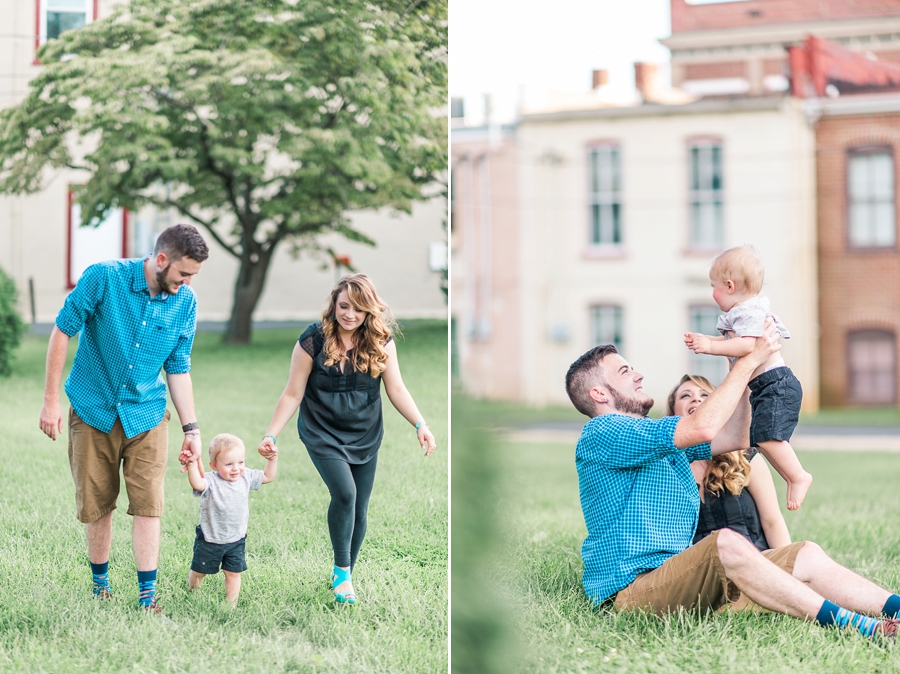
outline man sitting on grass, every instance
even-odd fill
[[[699,497],[689,462],[748,447],[750,411],[746,384],[754,370],[780,349],[771,317],[751,354],[738,359],[730,373],[694,414],[686,417],[646,418],[654,402],[642,389],[643,376],[632,368],[611,345],[596,346],[573,363],[566,374],[566,390],[575,408],[592,419],[585,425],[576,450],[580,497],[588,533],[582,548],[584,589],[595,606],[637,609],[663,614],[682,608],[701,611],[714,610],[745,595],[761,607],[820,624],[854,628],[866,636],[897,636],[900,597],[838,565],[813,542],[800,542],[763,552],[734,530],[721,529],[691,547],[698,515]]]

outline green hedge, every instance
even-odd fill
[[[19,345],[25,326],[17,311],[17,292],[14,281],[0,268],[0,376],[8,377],[12,372],[11,364],[14,349]]]

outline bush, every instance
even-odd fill
[[[19,345],[25,326],[17,311],[17,291],[13,281],[0,267],[0,376],[9,376],[12,372],[11,364],[13,351]]]

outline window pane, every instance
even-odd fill
[[[689,374],[704,376],[714,384],[719,385],[726,375],[728,370],[726,358],[704,354],[695,354],[689,351]],[[712,336],[719,334],[716,328],[718,317],[721,313],[715,305],[698,305],[690,308],[690,331]]]
[[[615,345],[617,349],[621,351],[622,345],[622,311],[621,307],[615,306],[597,306],[592,308],[592,341],[594,345],[605,344],[611,344]]]
[[[597,244],[601,243],[602,239],[601,234],[601,229],[600,206],[595,203],[592,207],[592,235],[591,242]]]
[[[865,155],[850,156],[849,165],[849,190],[851,197],[854,201],[865,197],[867,193],[867,187],[869,183],[868,176],[868,168]]]
[[[880,246],[894,246],[895,240],[894,205],[890,202],[886,203],[878,203],[873,208],[874,231],[873,232],[873,245]]]
[[[72,29],[81,29],[85,24],[85,13],[63,12],[47,12],[47,39],[53,39],[58,38],[62,32]]]
[[[878,154],[876,155],[870,155],[870,171],[872,187],[871,191],[872,195],[879,199],[893,199],[894,183],[892,157],[887,154]]]

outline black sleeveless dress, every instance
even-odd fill
[[[299,339],[300,346],[313,358],[313,367],[307,382],[298,417],[298,430],[301,441],[315,459],[337,459],[352,464],[366,464],[378,451],[383,435],[383,420],[380,394],[382,377],[372,377],[368,372],[357,372],[345,360],[343,373],[337,363],[327,368],[324,363],[324,333],[320,322],[307,327]]]
[[[716,494],[706,492],[700,505],[698,521],[693,543],[695,544],[717,529],[729,528],[740,533],[753,543],[761,552],[770,548],[762,529],[758,509],[752,496],[747,489],[743,489],[737,497],[726,490]],[[745,451],[745,456],[749,462],[759,451],[754,447]]]

